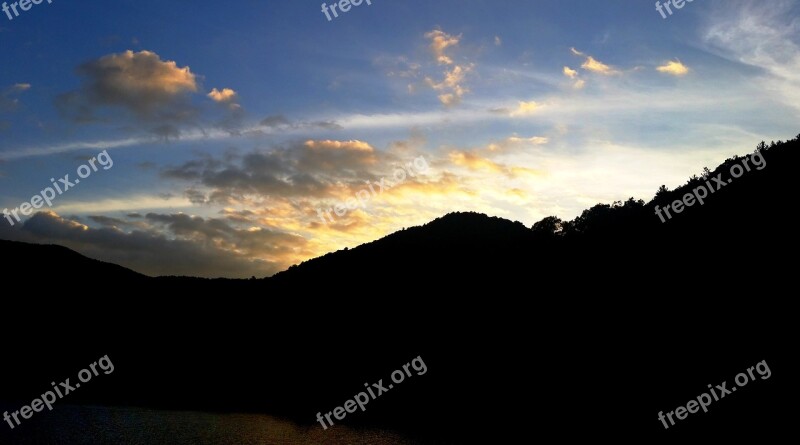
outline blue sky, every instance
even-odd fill
[[[12,20],[0,13],[0,35],[4,62],[0,71],[0,208],[15,209],[61,177],[106,150],[113,163],[25,217],[0,219],[0,238],[55,243],[153,275],[264,276],[326,252],[366,242],[453,211],[477,211],[531,224],[550,214],[570,220],[595,203],[636,198],[648,200],[662,183],[673,187],[730,156],[750,151],[758,141],[796,137],[800,96],[799,4],[797,0],[735,1],[694,0],[664,19],[649,1],[460,1],[372,0],[328,21],[318,1],[62,1],[35,5]],[[430,168],[340,214],[320,218],[320,213],[352,198],[370,182],[392,177],[397,168],[421,157]]]

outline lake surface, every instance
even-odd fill
[[[418,443],[407,440],[396,434],[378,430],[364,430],[360,431],[338,426],[324,430],[319,426],[299,426],[289,421],[262,415],[240,414],[212,414],[192,412],[175,412],[122,408],[59,406],[51,412],[37,414],[37,418],[12,430],[6,426],[0,437],[0,445],[172,445],[339,445],[394,445]]]

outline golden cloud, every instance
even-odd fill
[[[657,67],[656,70],[663,73],[675,76],[684,76],[689,72],[689,68],[683,64],[678,60],[674,61],[670,61],[662,65]]]
[[[619,74],[619,71],[589,55],[575,49],[576,48],[571,48],[570,50],[573,55],[586,58],[584,62],[581,66],[584,69],[588,71],[604,75],[612,75]],[[568,74],[568,70],[578,75],[575,71],[565,67],[563,71],[565,75],[571,78],[575,78],[576,76]],[[576,82],[575,88],[579,89],[583,87],[584,83],[577,84]]]
[[[440,30],[435,30],[425,34],[425,37],[431,40],[430,48],[439,64],[446,64],[448,65],[453,64],[453,60],[449,56],[445,55],[445,50],[452,46],[457,46],[460,40],[461,36],[452,36]]]
[[[228,88],[224,88],[221,90],[216,89],[218,88],[213,88],[211,92],[206,96],[215,102],[220,103],[228,103],[232,102],[236,100],[238,95],[233,89]]]
[[[501,165],[473,153],[460,151],[454,151],[449,154],[449,158],[452,163],[458,166],[464,167],[470,170],[487,170],[493,172],[504,172],[505,168]]]
[[[428,85],[435,90],[444,92],[438,96],[441,103],[447,106],[458,104],[465,93],[470,91],[462,85],[466,75],[472,70],[473,66],[462,66],[456,65],[450,70],[445,72],[444,79],[440,82],[436,82],[428,76],[425,80]]]
[[[156,53],[144,50],[137,53],[129,50],[123,53],[107,55],[79,66],[78,72],[83,78],[83,83],[80,89],[58,96],[56,103],[62,113],[80,121],[89,121],[94,118],[93,107],[119,107],[130,110],[140,117],[163,121],[166,115],[177,120],[188,114],[182,101],[187,93],[197,92],[198,88],[196,77],[188,67],[179,68],[175,61],[163,61]]]
[[[193,92],[197,91],[196,79],[189,67],[178,68],[175,61],[162,61],[156,53],[144,50],[137,53],[130,50],[123,53],[107,55],[86,68],[106,75],[99,79],[104,85],[114,91],[125,89],[131,94],[156,94],[173,95],[185,92]]]
[[[528,115],[532,114],[540,109],[542,105],[534,101],[519,101],[516,109],[511,112],[511,116],[519,116]]]
[[[588,56],[585,62],[581,66],[586,70],[605,75],[611,75],[619,73],[609,66],[595,59],[591,56]]]
[[[313,151],[332,150],[337,150],[355,152],[365,152],[372,153],[376,151],[369,143],[357,140],[344,141],[330,140],[309,140],[304,143],[305,146]]]

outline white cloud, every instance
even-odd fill
[[[764,91],[772,93],[772,97],[796,109],[800,108],[800,46],[797,41],[800,34],[800,22],[796,17],[797,2],[792,0],[760,0],[756,1],[747,1],[727,2],[715,11],[703,35],[703,39],[709,50],[730,60],[763,70],[764,75],[758,80]]]

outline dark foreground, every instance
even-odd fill
[[[0,444],[349,443],[498,443],[554,437],[564,441],[587,438],[640,443],[690,443],[731,439],[767,442],[794,434],[797,416],[797,319],[792,291],[796,280],[797,231],[793,213],[798,142],[766,151],[767,169],[741,178],[706,203],[662,225],[652,206],[677,199],[685,190],[661,194],[655,202],[598,206],[556,231],[557,223],[529,229],[515,223],[473,214],[451,214],[424,227],[405,230],[374,243],[323,257],[268,280],[209,280],[143,277],[126,270],[94,262],[62,249],[2,242],[10,265],[3,279],[24,289],[18,293],[4,291],[0,409],[16,411],[67,378],[74,384],[80,371],[107,354],[114,373],[100,373],[54,406],[12,428],[0,422]],[[332,411],[365,389],[364,383],[391,383],[391,373],[420,356],[428,371],[408,378],[325,431],[315,417]],[[748,382],[666,429],[657,415],[676,411],[724,382],[731,391],[740,372]],[[115,409],[87,408],[96,405],[127,408]]]

